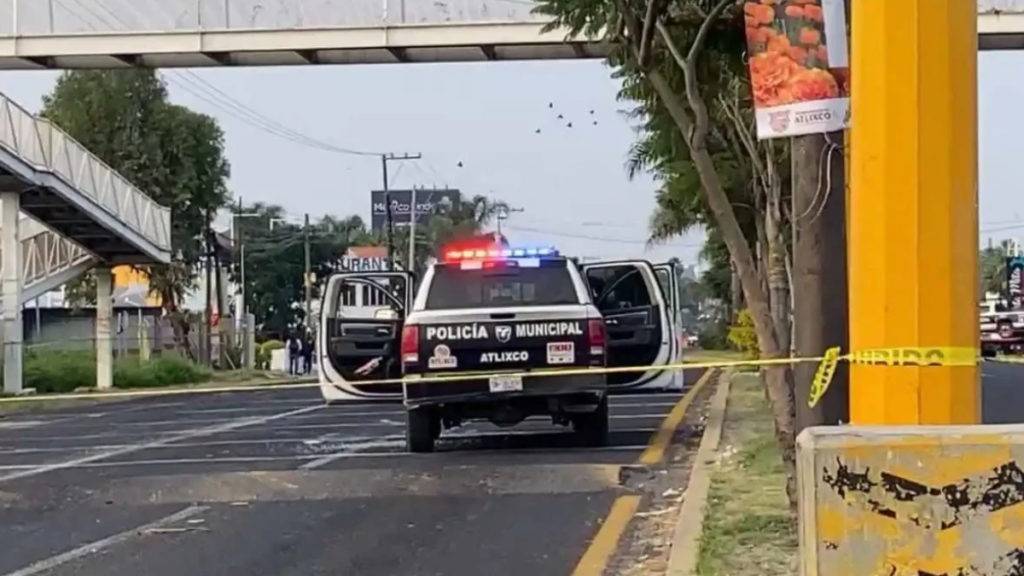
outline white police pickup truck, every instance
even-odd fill
[[[444,250],[444,259],[429,268],[414,299],[410,275],[398,272],[338,274],[331,278],[324,295],[320,340],[321,391],[328,402],[365,398],[402,398],[407,408],[407,441],[410,451],[430,451],[443,428],[453,428],[468,420],[488,420],[500,426],[512,426],[533,415],[549,415],[555,423],[573,426],[584,442],[596,446],[608,441],[608,390],[628,388],[679,389],[682,379],[678,372],[654,370],[608,375],[587,373],[587,369],[608,366],[657,366],[677,361],[681,347],[676,327],[674,272],[639,261],[578,265],[551,249],[517,249],[488,246]],[[573,367],[571,375],[529,376],[530,371]],[[458,381],[431,381],[432,376],[461,375]],[[405,377],[404,384],[382,384],[378,381]],[[466,374],[480,378],[461,379]]]

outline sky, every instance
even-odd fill
[[[657,185],[648,174],[629,179],[624,162],[636,135],[633,123],[621,113],[629,104],[615,100],[618,84],[602,61],[571,61],[260,68],[227,68],[163,72],[173,101],[216,117],[225,131],[227,154],[232,166],[230,185],[234,197],[282,205],[297,221],[307,211],[311,216],[359,214],[369,221],[370,190],[381,187],[380,159],[326,152],[283,139],[239,118],[244,114],[224,103],[214,88],[252,109],[307,136],[341,147],[378,152],[421,153],[425,159],[393,164],[391,188],[452,186],[469,196],[482,193],[523,209],[506,222],[506,232],[514,244],[557,245],[564,253],[586,257],[667,259],[676,256],[686,263],[696,263],[702,239],[699,229],[667,245],[651,248],[645,243]],[[1024,52],[985,52],[979,58],[981,242],[1024,235],[1024,196],[1021,192],[1024,124]],[[0,74],[0,91],[35,112],[57,79],[55,72],[4,72]]]
[[[265,68],[226,68],[160,72],[167,81],[171,100],[217,118],[225,133],[227,155],[231,165],[230,189],[235,197],[282,205],[292,217],[359,214],[369,222],[370,191],[382,187],[380,158],[339,154],[296,144],[239,118],[245,114],[227,104],[215,89],[285,126],[335,146],[372,152],[421,153],[424,160],[392,163],[389,185],[394,189],[416,186],[456,187],[466,196],[483,194],[522,209],[505,222],[505,232],[513,244],[556,246],[565,254],[613,259],[642,257],[659,262],[676,256],[686,263],[696,263],[703,235],[698,231],[665,245],[649,248],[646,241],[656,184],[648,174],[629,179],[625,166],[627,153],[637,134],[622,112],[629,104],[616,101],[618,86],[606,64],[596,61],[361,66],[320,66]],[[0,91],[34,112],[39,109],[42,96],[53,89],[56,72],[0,72]]]

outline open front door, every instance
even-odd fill
[[[401,384],[389,385],[359,386],[360,381],[397,378],[401,377],[400,340],[405,319],[412,306],[413,277],[407,272],[376,272],[371,273],[348,273],[332,276],[325,291],[321,325],[320,345],[322,370],[321,383],[325,398],[332,400],[378,397],[401,398]]]
[[[648,262],[639,260],[584,265],[582,269],[591,291],[594,303],[604,317],[608,335],[608,365],[612,367],[633,366],[663,366],[671,361],[672,353],[671,337],[672,333],[669,307],[659,285],[655,269]],[[609,385],[618,388],[673,388],[674,374],[661,371],[641,372],[609,375]]]
[[[680,290],[680,272],[678,264],[670,262],[654,266],[660,288],[668,307],[670,355],[669,363],[675,364],[682,361],[682,351],[684,347],[683,337],[682,300]],[[681,388],[683,383],[682,372],[673,371],[674,380],[671,386]]]

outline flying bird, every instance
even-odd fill
[[[573,127],[573,123],[571,122],[570,121],[567,125],[568,128],[572,128]]]
[[[562,114],[558,114],[557,118],[560,119],[564,119],[564,115]]]
[[[459,161],[457,164],[458,167],[461,168],[464,166],[462,161]]]
[[[594,115],[595,113],[595,112],[592,108],[589,112],[590,115]]]
[[[553,108],[553,102],[549,102],[549,109]]]
[[[535,130],[536,135],[541,133],[541,128],[540,130],[539,128]]]

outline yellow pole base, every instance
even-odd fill
[[[901,347],[979,347],[977,279],[978,225],[977,190],[977,6],[972,0],[857,0],[852,3],[852,133],[849,247],[851,348],[855,350]],[[851,421],[856,424],[966,424],[980,421],[979,371],[977,367],[895,367],[854,365],[851,374]]]

